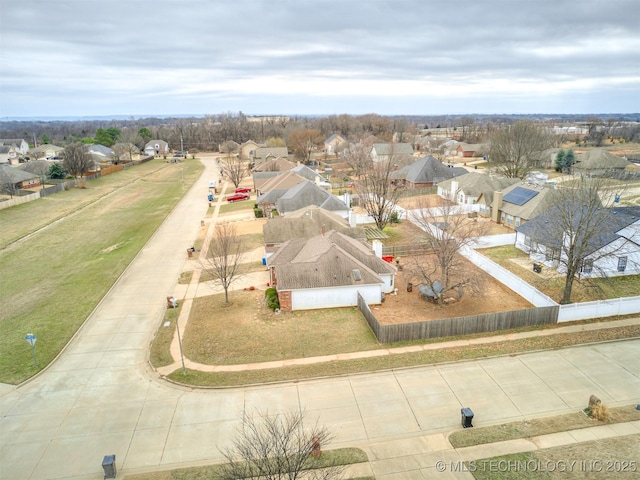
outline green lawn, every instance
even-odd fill
[[[58,212],[74,212],[80,205],[84,208],[34,235],[0,251],[0,304],[4,306],[0,312],[0,382],[20,383],[51,362],[73,335],[184,194],[181,179],[183,173],[186,188],[196,180],[203,168],[199,161],[171,164],[156,160],[88,183],[86,189],[75,189],[19,206],[19,215],[12,209],[0,211],[0,220],[4,230],[15,225],[17,233],[3,237],[6,242],[23,236],[27,230],[16,227],[27,218],[35,218],[34,230],[56,219]],[[38,368],[34,368],[30,349],[24,338],[27,333],[35,333],[38,338],[36,345]],[[126,187],[116,191],[117,185]]]

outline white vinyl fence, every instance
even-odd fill
[[[569,304],[560,306],[558,318],[558,323],[611,316],[635,314],[640,313],[640,296],[628,297],[588,302]]]

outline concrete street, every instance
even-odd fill
[[[220,448],[228,447],[244,412],[306,410],[308,419],[316,420],[336,434],[335,446],[359,446],[370,454],[370,463],[352,468],[352,474],[375,475],[377,479],[470,478],[469,473],[436,472],[436,462],[478,458],[478,449],[453,450],[446,440],[447,433],[460,428],[460,407],[472,408],[475,427],[582,410],[593,393],[610,407],[640,402],[640,339],[581,346],[557,350],[385,372],[261,386],[212,390],[184,388],[165,382],[148,366],[148,347],[166,308],[166,297],[173,294],[187,258],[186,249],[192,246],[208,207],[208,180],[217,180],[219,168],[212,158],[203,158],[207,169],[110,291],[58,359],[45,372],[19,387],[0,385],[0,480],[103,479],[102,458],[115,453],[119,479],[130,473],[210,463],[221,460]],[[591,437],[640,434],[640,422],[631,422],[615,428],[590,432]],[[541,438],[538,445],[572,443],[584,436]],[[529,440],[498,447],[509,450],[536,448]],[[485,446],[482,456],[503,453]]]

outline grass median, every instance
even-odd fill
[[[0,250],[0,302],[3,306],[0,316],[0,382],[15,384],[22,382],[50,363],[66,344],[170,212],[186,191],[182,184],[182,177],[187,188],[198,178],[203,167],[199,160],[171,165],[155,159],[154,161],[86,183],[88,188],[59,193],[60,197],[53,200],[43,199],[19,206],[19,215],[11,209],[0,212],[0,220],[4,228],[21,222],[28,223],[31,216],[38,219],[37,225],[49,227],[39,229],[35,235],[23,239],[26,228],[13,236],[22,240]],[[34,367],[31,351],[25,339],[27,332],[37,335],[36,351],[38,366]],[[11,241],[11,237],[4,237],[5,242]]]

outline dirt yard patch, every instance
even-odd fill
[[[379,306],[372,307],[372,311],[382,324],[395,324],[473,315],[531,308],[532,304],[478,268],[469,261],[465,270],[472,271],[481,289],[481,293],[465,293],[460,300],[446,305],[440,306],[425,300],[421,298],[418,289],[419,278],[411,278],[406,268],[397,273],[395,281],[397,294],[385,295],[385,301]],[[408,266],[413,262],[412,258],[406,257],[401,259],[401,263]],[[412,291],[408,292],[407,285],[409,281],[413,283]]]

